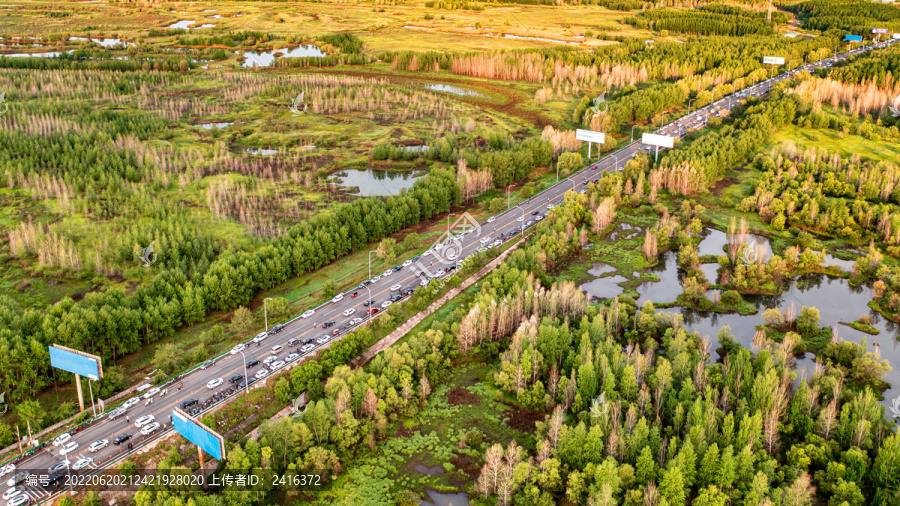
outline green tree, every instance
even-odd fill
[[[16,413],[21,420],[30,424],[30,430],[32,431],[28,436],[42,429],[42,421],[45,411],[37,401],[32,399],[28,399],[19,403],[15,409]]]
[[[819,312],[816,308],[803,306],[800,311],[796,316],[795,323],[797,330],[802,336],[807,337],[813,336],[818,332],[819,326],[820,316]]]
[[[155,365],[167,375],[171,375],[178,370],[182,362],[182,346],[179,344],[171,343],[164,343],[156,348],[153,361]]]
[[[396,240],[388,237],[381,240],[377,248],[377,256],[388,264],[393,263],[396,258],[397,253],[396,250]]]
[[[337,283],[333,280],[329,279],[324,282],[322,286],[322,290],[323,294],[326,298],[330,298],[336,295],[338,290]]]
[[[671,466],[663,472],[663,476],[659,488],[660,495],[668,501],[673,506],[684,506],[686,503],[686,493],[683,480],[683,476],[681,470],[678,466]]]
[[[422,246],[422,240],[421,236],[417,233],[414,232],[407,235],[404,239],[403,243],[403,247],[404,251],[412,251],[417,249]]]
[[[561,154],[558,160],[558,166],[560,177],[568,175],[580,169],[584,166],[584,161],[582,155],[576,152],[570,152]]]
[[[254,318],[251,311],[247,308],[242,306],[236,309],[232,317],[231,324],[231,329],[238,333],[243,333],[252,329],[254,325]]]
[[[266,301],[267,306],[266,307],[268,314],[270,324],[277,319],[287,315],[289,310],[289,304],[286,298],[282,297],[275,297],[270,300]]]

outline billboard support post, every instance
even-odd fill
[[[79,374],[75,374],[75,379],[78,399],[80,412],[84,412],[84,404],[82,388],[81,381],[81,377]]]

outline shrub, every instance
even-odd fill
[[[723,304],[733,306],[741,302],[742,298],[740,294],[736,291],[732,290],[729,290],[723,293],[721,300]]]

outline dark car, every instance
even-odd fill
[[[271,330],[269,332],[270,334],[274,334],[279,332],[283,329],[285,325],[283,324],[278,324],[274,326],[273,326]]]
[[[537,210],[533,212],[532,211],[531,215],[537,215],[541,212],[538,210]]]
[[[300,339],[298,338],[290,338],[287,343],[289,347],[292,346],[294,346],[300,342]]]
[[[363,288],[363,287],[367,286],[372,283],[371,280],[366,280],[361,283],[360,282],[359,288]]]
[[[244,379],[244,375],[240,374],[236,374],[229,378],[229,382],[233,384]]]
[[[259,364],[261,362],[260,361],[256,359],[252,359],[246,363],[246,368],[250,368],[255,366]]]
[[[421,255],[417,255],[411,259],[413,260],[411,261],[418,261],[420,259]]]
[[[363,302],[363,305],[367,307],[367,306],[372,305],[376,303],[374,300],[368,300]]]
[[[392,272],[397,272],[401,270],[402,268],[402,264],[401,266],[397,266],[392,269],[394,271]]]
[[[128,433],[124,433],[117,436],[113,439],[113,444],[115,445],[119,445],[126,441],[132,437],[132,434]]]
[[[413,294],[413,290],[411,289],[407,289],[403,291],[403,295],[405,296],[409,296]]]
[[[58,486],[65,476],[60,473],[53,473],[46,478],[46,481],[40,480],[44,487],[51,487]]]
[[[181,409],[185,409],[193,405],[198,404],[199,400],[191,398],[193,399],[184,400],[180,405]]]
[[[204,370],[214,365],[215,361],[213,360],[209,360],[200,365],[199,368],[202,370]]]
[[[457,266],[456,265],[452,265],[446,268],[446,272],[450,272],[456,269]]]
[[[313,343],[315,340],[315,338],[313,338],[309,337],[311,338],[306,338],[302,340],[302,344],[304,344],[304,345]]]
[[[335,325],[336,322],[334,321],[328,321],[324,323],[323,324],[323,328],[328,328],[334,325]]]

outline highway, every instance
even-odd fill
[[[289,345],[289,341],[325,337],[338,339],[354,328],[349,322],[355,318],[366,318],[366,308],[363,303],[370,297],[379,309],[391,296],[420,286],[425,275],[435,276],[476,252],[480,248],[488,248],[495,240],[510,240],[545,217],[551,206],[560,204],[566,191],[584,192],[588,183],[600,177],[601,172],[621,169],[629,159],[650,147],[636,141],[563,180],[543,192],[480,224],[468,220],[466,216],[456,216],[449,235],[438,242],[448,243],[445,247],[407,261],[399,270],[373,274],[373,281],[368,286],[354,288],[344,293],[342,299],[319,306],[311,316],[296,318],[285,324],[283,330],[270,334],[259,343],[248,342],[244,353],[226,353],[205,369],[195,369],[168,387],[167,395],[155,395],[149,406],[143,399],[128,409],[127,414],[112,420],[106,416],[80,431],[73,433],[72,440],[79,445],[67,456],[73,464],[83,457],[91,457],[95,460],[86,469],[96,469],[128,453],[127,443],[133,443],[136,449],[165,430],[165,426],[147,436],[142,436],[134,421],[151,413],[160,424],[170,425],[170,415],[173,407],[189,399],[197,399],[201,404],[216,393],[232,386],[236,391],[240,382],[230,383],[228,379],[243,372],[245,362],[257,360],[261,363],[248,368],[248,374],[254,376],[266,366],[261,362],[272,355],[285,362],[288,355],[295,353],[292,363],[325,343],[316,343],[313,350],[301,354],[301,344]],[[873,48],[869,46],[813,63],[757,84],[696,110],[657,130],[657,134],[681,137],[689,129],[702,127],[710,117],[728,110],[746,96],[760,96],[766,94],[774,84],[788,78],[796,72],[830,65],[837,61]],[[38,474],[50,474],[49,468],[65,458],[59,454],[61,447],[48,446],[18,464],[18,470],[2,476],[2,491],[7,489],[7,480],[22,471]],[[44,488],[39,485],[24,485],[24,493],[34,500],[45,500],[57,487]],[[93,454],[87,449],[91,444],[104,438],[111,443]],[[128,433],[134,436],[121,446],[112,444],[114,437]],[[221,377],[222,385],[207,389],[207,382]],[[326,329],[322,325],[332,321],[336,323]],[[890,45],[898,41],[891,40],[881,46]],[[279,351],[272,351],[273,346],[282,346]],[[56,471],[66,475],[66,468]],[[339,336],[331,336],[337,328]]]

